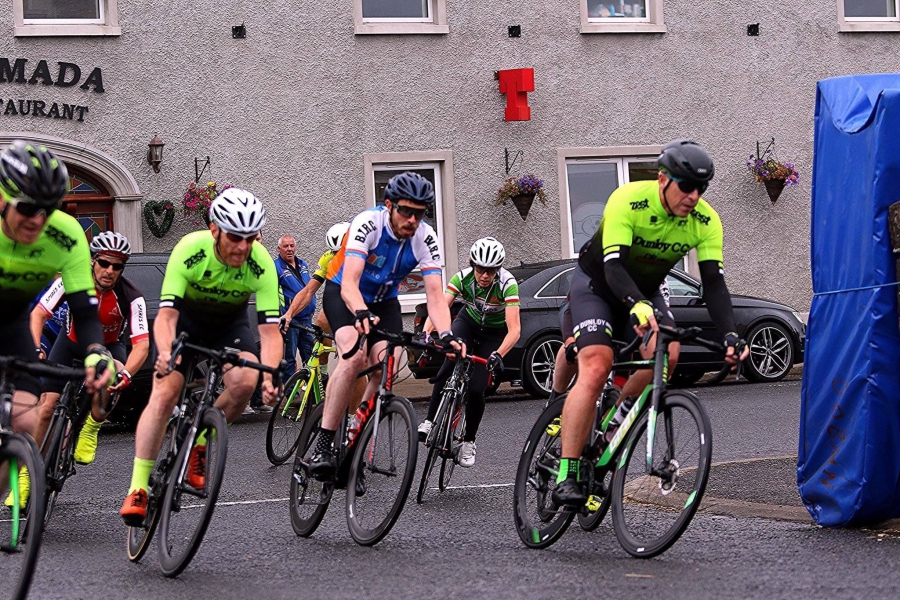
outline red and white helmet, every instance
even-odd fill
[[[215,197],[210,207],[209,214],[211,220],[221,229],[226,232],[247,235],[260,232],[266,223],[266,212],[260,201],[251,192],[237,188],[228,188]]]
[[[102,254],[112,255],[120,258],[124,261],[127,261],[131,254],[131,246],[127,238],[122,234],[110,231],[105,231],[93,237],[90,245],[90,249],[93,255]]]

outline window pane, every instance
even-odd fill
[[[689,284],[682,281],[676,277],[668,274],[667,281],[670,289],[670,293],[672,296],[676,296],[699,297],[699,289]]]
[[[100,19],[100,14],[99,0],[23,0],[23,19]]]
[[[897,15],[895,0],[844,0],[845,17],[896,17]]]
[[[658,166],[656,160],[652,161],[632,161],[627,163],[629,182],[649,180],[657,179],[658,175]]]
[[[363,18],[429,18],[429,13],[428,7],[430,0],[362,0],[362,4]]]
[[[646,17],[646,0],[630,0],[626,2],[623,0],[614,1],[608,0],[587,0],[588,12],[589,18],[610,18],[617,17],[640,18]]]
[[[574,246],[575,253],[596,233],[608,197],[619,185],[617,163],[571,163],[567,165],[567,177]]]

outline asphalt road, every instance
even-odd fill
[[[117,514],[130,478],[133,447],[131,434],[103,435],[98,460],[69,480],[47,531],[31,598],[360,598],[581,598],[590,597],[667,598],[900,598],[900,541],[888,534],[859,530],[824,530],[803,519],[794,522],[699,513],[678,544],[656,560],[631,559],[619,546],[608,522],[592,533],[584,533],[574,525],[557,544],[546,550],[528,550],[520,543],[512,524],[512,480],[524,438],[544,402],[508,397],[488,405],[479,438],[476,467],[456,470],[452,489],[440,494],[434,489],[424,505],[415,505],[414,492],[393,532],[375,548],[357,547],[347,532],[343,497],[337,494],[321,527],[310,539],[296,538],[290,526],[287,503],[289,466],[270,467],[264,452],[265,421],[258,416],[236,424],[230,430],[229,460],[219,504],[204,542],[190,567],[176,580],[165,579],[157,569],[155,543],[141,564],[130,564],[125,555],[125,529]],[[711,415],[714,431],[714,462],[796,455],[800,382],[794,381],[771,385],[731,384],[697,390]],[[749,481],[731,472],[725,486],[758,491],[758,502],[787,503],[782,458],[778,485],[761,469],[751,470]],[[709,486],[716,487],[716,469]]]

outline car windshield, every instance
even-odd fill
[[[514,267],[508,267],[509,271],[516,279],[519,285],[535,275],[542,272],[551,267],[564,264],[571,264],[573,260],[559,260],[555,261],[549,261],[538,263],[528,264],[524,264]]]

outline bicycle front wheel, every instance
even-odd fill
[[[454,394],[451,392],[445,392],[441,400],[437,414],[433,422],[432,430],[426,438],[425,443],[427,451],[425,463],[416,498],[417,503],[423,503],[424,497],[430,478],[431,473],[436,463],[440,452],[446,441],[447,429],[446,416],[450,406],[452,406],[454,399]]]
[[[565,396],[561,396],[558,400],[550,404],[538,418],[527,439],[519,460],[514,488],[514,519],[517,532],[525,545],[532,548],[544,548],[550,546],[562,536],[573,520],[575,513],[564,509],[553,503],[551,496],[556,485],[561,453],[561,439],[560,420]]]
[[[45,470],[45,506],[44,517],[48,523],[53,512],[58,495],[67,476],[70,465],[66,463],[72,452],[69,446],[75,442],[71,438],[71,422],[60,408],[54,411],[44,444]]]
[[[310,410],[297,446],[293,470],[291,475],[289,496],[291,525],[297,536],[308,537],[318,528],[329,506],[334,487],[333,482],[322,482],[312,477],[309,472],[308,463],[319,433],[325,403],[321,403]]]
[[[23,599],[27,596],[37,563],[44,526],[44,466],[37,447],[29,437],[14,433],[4,433],[0,446],[0,497],[6,498],[13,485],[20,490],[18,480],[23,468],[27,469],[30,479],[30,495],[24,507],[13,505],[7,508],[10,518],[0,519],[0,571],[3,575],[0,579],[0,597]]]
[[[442,458],[439,481],[439,490],[442,492],[448,488],[455,466],[458,461],[458,457],[461,445],[464,440],[466,423],[465,414],[465,403],[459,402],[454,408],[450,423],[450,438],[447,443],[448,451]]]
[[[284,393],[271,413],[267,429],[266,440],[266,451],[269,461],[274,465],[280,465],[287,461],[296,449],[303,428],[304,414],[307,410],[307,398],[305,394],[310,374],[306,369],[295,372],[288,380],[283,387]]]
[[[712,433],[708,416],[697,398],[687,391],[664,392],[655,421],[655,433],[653,441],[653,474],[647,474],[647,459],[648,412],[642,416],[626,439],[625,447],[613,479],[613,523],[616,535],[623,548],[634,557],[649,558],[662,553],[675,543],[689,525],[701,501],[708,479],[712,450]]]
[[[162,500],[159,543],[159,560],[162,572],[168,577],[176,577],[187,567],[201,544],[213,513],[224,473],[227,450],[227,422],[220,408],[205,408],[199,419],[196,438],[193,445],[185,443],[180,450]]]
[[[379,422],[371,419],[362,432],[353,455],[347,489],[347,519],[351,535],[356,542],[362,545],[373,545],[385,537],[398,519],[410,491],[417,459],[418,435],[414,425],[413,408],[407,399],[395,396],[382,405]]]

